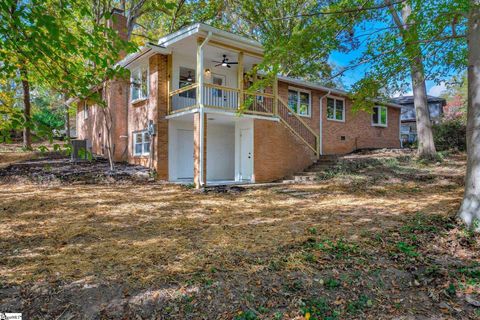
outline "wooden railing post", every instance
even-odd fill
[[[274,115],[278,115],[278,78],[279,77],[275,76],[273,82],[273,86],[274,104],[274,109],[273,111]]]
[[[244,88],[243,85],[244,85],[243,81],[244,67],[243,60],[244,62],[244,56],[243,52],[239,52],[238,55],[237,76],[237,84],[239,92],[238,103],[238,109],[239,109],[243,106],[244,100],[244,91],[243,93]]]
[[[172,110],[172,97],[170,94],[172,90],[172,54],[169,54],[167,58],[167,90],[168,94],[167,101],[167,114],[171,114]]]

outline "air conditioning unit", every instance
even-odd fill
[[[71,160],[71,161],[75,162],[88,160],[88,155],[91,151],[90,152],[91,147],[91,145],[89,149],[89,144],[87,140],[83,139],[74,139],[76,140],[71,140],[72,145]]]

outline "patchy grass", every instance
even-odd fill
[[[250,190],[237,194],[201,194],[186,187],[156,184],[106,185],[65,185],[1,184],[0,217],[0,310],[20,310],[30,318],[82,317],[125,318],[132,317],[178,319],[345,319],[359,318],[388,319],[399,316],[433,316],[459,319],[476,317],[474,307],[465,300],[466,294],[477,298],[480,288],[479,247],[478,238],[459,227],[453,218],[462,197],[465,155],[449,155],[439,164],[420,164],[407,154],[393,160],[380,160],[373,165],[358,165],[357,169],[336,175],[312,185],[293,185]],[[381,157],[374,153],[349,160],[361,162]],[[300,191],[309,196],[301,197],[286,191]]]

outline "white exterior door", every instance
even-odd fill
[[[249,128],[245,129],[240,129],[240,174],[241,180],[251,180],[253,173],[253,142],[252,129]]]
[[[177,179],[193,179],[194,167],[194,149],[193,134],[193,130],[177,129]]]

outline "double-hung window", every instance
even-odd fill
[[[327,97],[327,119],[330,120],[345,122],[345,104],[343,99],[338,99]]]
[[[383,106],[375,106],[373,107],[372,120],[372,125],[374,126],[378,126],[387,127],[387,116],[388,118],[387,111],[387,107]]]
[[[144,131],[133,132],[133,141],[134,155],[137,156],[149,155],[150,151],[150,136],[148,132],[149,131],[144,130]]]
[[[148,98],[149,89],[148,72],[148,65],[144,64],[132,70],[131,75],[131,101],[141,100]]]
[[[304,90],[298,89],[289,88],[288,93],[288,107],[293,111],[298,114],[302,116],[310,116],[311,112],[311,99],[310,92]]]

